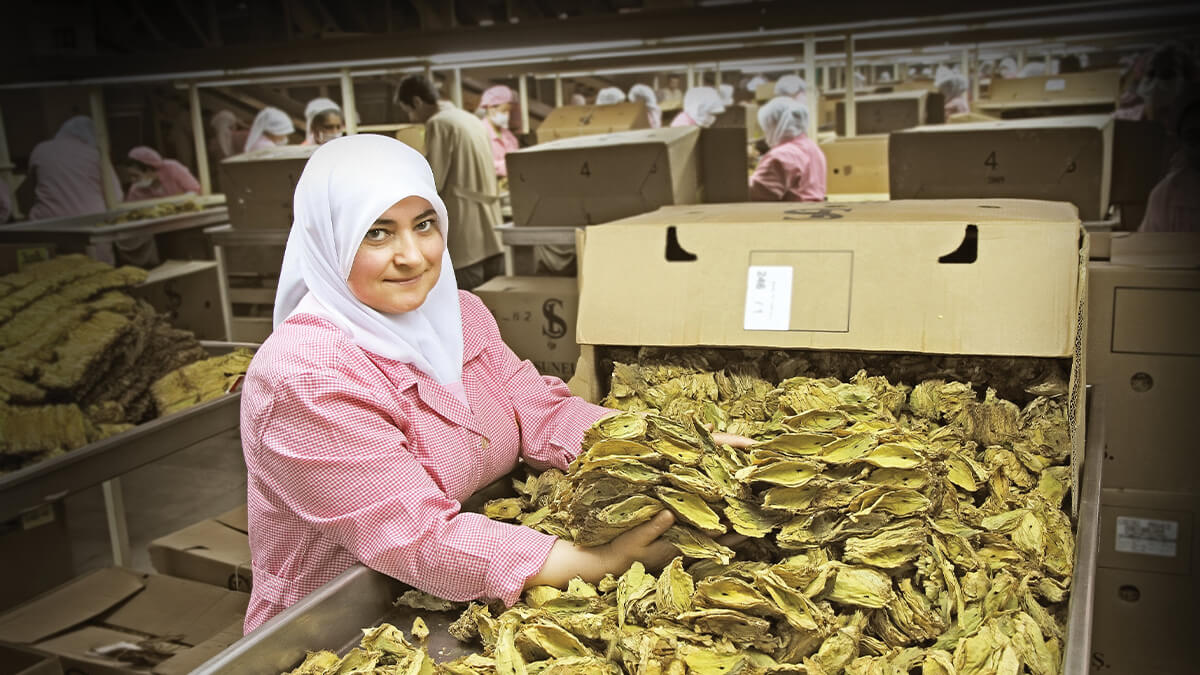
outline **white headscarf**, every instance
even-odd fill
[[[628,97],[630,101],[640,101],[644,103],[646,107],[648,120],[651,128],[657,128],[661,127],[661,109],[658,105],[657,101],[657,97],[653,89],[647,85],[643,84],[634,84],[629,91]]]
[[[760,74],[755,74],[746,84],[746,88],[752,93],[756,91],[757,87],[767,82],[766,78]]]
[[[59,129],[55,137],[60,139],[67,138],[81,142],[93,147],[97,146],[94,124],[90,117],[79,115],[67,120]]]
[[[442,237],[448,241],[449,224],[445,204],[437,194],[431,167],[420,153],[397,139],[375,134],[362,134],[334,139],[314,150],[297,184],[294,201],[294,221],[286,247],[274,309],[274,323],[276,327],[293,314],[310,313],[327,319],[349,334],[354,343],[366,351],[411,365],[444,384],[455,384],[461,380],[463,343],[462,324],[457,286],[448,249],[443,251],[440,276],[421,307],[403,314],[383,314],[356,299],[347,281],[362,238],[376,219],[394,204],[409,196],[423,197],[435,208]]]
[[[210,125],[213,129],[223,157],[228,157],[235,154],[233,146],[233,129],[237,122],[236,116],[230,110],[221,110],[214,115],[210,121]]]
[[[954,70],[939,65],[935,75],[934,84],[939,90],[947,101],[956,98],[965,94],[970,86],[968,78]]]
[[[776,97],[783,96],[799,99],[807,94],[807,83],[801,78],[795,75],[784,75],[779,78],[775,85],[774,93]]]
[[[307,104],[305,110],[306,126],[306,130],[310,139],[312,136],[312,123],[315,117],[320,114],[327,111],[333,111],[337,112],[339,116],[343,114],[341,108],[336,102],[328,98],[320,97],[312,100]]]
[[[253,122],[243,150],[248,151],[263,137],[264,133],[270,133],[274,135],[285,136],[291,134],[294,130],[294,126],[289,116],[279,108],[267,107],[258,113]]]
[[[719,84],[717,88],[720,98],[723,104],[728,107],[734,104],[734,86],[727,84]]]
[[[793,98],[785,96],[778,96],[759,108],[757,114],[759,125],[762,129],[764,134],[764,139],[771,148],[798,137],[805,135],[808,126],[809,114],[807,106]]]
[[[607,105],[626,102],[626,95],[619,87],[606,87],[597,92],[596,101],[596,105]]]
[[[712,87],[703,86],[688,89],[683,100],[683,111],[701,127],[709,127],[714,123],[717,115],[725,112],[725,106],[722,102],[719,93]]]

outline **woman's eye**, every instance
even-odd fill
[[[415,231],[420,232],[425,232],[434,229],[435,223],[432,219],[423,221],[415,226]]]
[[[388,234],[387,230],[379,228],[373,228],[366,233],[365,238],[370,241],[382,241]]]

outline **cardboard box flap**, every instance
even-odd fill
[[[657,129],[639,129],[586,136],[559,139],[508,153],[513,155],[574,149],[590,149],[599,147],[626,146],[651,143],[668,143],[693,133],[698,133],[698,127],[665,127]]]
[[[922,90],[907,90],[903,91],[895,91],[886,93],[872,94],[860,94],[856,93],[855,100],[856,104],[867,102],[909,100],[918,101],[926,97],[929,92]]]
[[[227,563],[233,568],[244,564],[248,567],[250,559],[248,540],[246,533],[215,520],[205,520],[154,540],[149,544],[152,549],[156,547],[185,552],[192,552],[207,558]]]
[[[179,653],[155,667],[152,672],[158,675],[186,675],[193,672],[206,662],[220,653],[243,637],[244,617],[239,617],[219,632],[192,648]]]
[[[73,580],[16,608],[0,617],[0,640],[22,643],[33,643],[82,623],[97,616],[144,589],[146,577],[133,571],[120,568],[104,568]]]
[[[67,673],[90,673],[90,669],[80,668],[84,664],[97,664],[107,668],[100,672],[111,672],[107,669],[120,672],[126,672],[134,667],[127,662],[104,656],[93,651],[122,643],[138,644],[145,636],[109,628],[90,625],[39,643],[38,648],[60,656],[66,660],[81,661],[82,664],[68,662]]]
[[[1079,101],[1115,102],[1120,94],[1121,72],[1117,69],[1043,75],[1023,78],[992,78],[987,102],[1058,101],[1062,100]]]
[[[247,594],[231,591],[215,586],[194,581],[153,574],[145,581],[146,589],[105,618],[106,623],[120,628],[162,636],[178,636],[184,644],[195,645],[207,639],[227,626],[239,616],[245,613],[249,598]]]
[[[231,528],[243,533],[248,533],[248,518],[247,505],[243,505],[231,510],[216,517],[215,520]]]
[[[977,131],[1044,129],[1092,128],[1102,130],[1113,122],[1110,115],[1073,115],[1063,116],[1009,120],[1000,120],[992,122],[973,122],[948,125],[926,125],[910,129],[893,131],[892,134],[922,133],[961,133]]]
[[[1072,205],[1021,200],[929,201],[808,205],[747,204],[668,208],[588,229],[577,339],[580,344],[678,346],[706,345],[1061,357],[1072,357],[1079,292],[1078,264],[1081,230]]]
[[[1114,264],[1133,265],[1151,268],[1174,269],[1193,269],[1200,268],[1200,233],[1170,232],[1115,232],[1111,234],[1110,247],[1110,262]]]
[[[571,277],[500,276],[493,278],[473,291],[477,294],[481,292],[488,293],[533,293],[542,294],[559,292],[560,293],[575,293],[577,284],[576,279]]]

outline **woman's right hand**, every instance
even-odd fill
[[[636,561],[640,561],[649,569],[659,569],[678,554],[677,548],[660,536],[674,524],[674,515],[665,509],[649,521],[631,529],[604,545],[592,547],[582,547],[561,539],[555,542],[548,557],[541,570],[526,581],[525,588],[541,585],[547,585],[565,588],[569,581],[577,576],[591,583],[597,583],[607,574],[621,575]]]

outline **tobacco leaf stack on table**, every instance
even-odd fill
[[[391,653],[366,639],[353,658],[375,660],[376,673],[728,673],[885,674],[1060,673],[1067,599],[1075,560],[1072,522],[1062,508],[1071,480],[1065,377],[1053,360],[730,350],[626,350],[612,354],[613,375],[605,405],[629,411],[598,422],[585,436],[584,451],[566,474],[554,469],[514,481],[519,496],[490,502],[484,513],[589,545],[602,544],[667,508],[678,522],[668,533],[682,554],[656,575],[637,565],[594,586],[576,579],[566,591],[538,586],[511,609],[472,603],[450,629],[455,638],[480,641],[483,653],[445,664],[433,664],[418,646]],[[345,663],[325,651],[293,673],[344,672]],[[710,430],[748,435],[759,442],[745,450],[714,444]],[[728,548],[715,540],[726,533],[746,534],[748,540]]]
[[[0,277],[0,472],[11,471],[112,435],[164,413],[150,390],[155,382],[177,368],[200,361],[210,356],[190,332],[173,328],[165,316],[157,314],[150,305],[123,292],[146,278],[146,271],[131,267],[114,268],[81,255],[65,255],[26,267],[23,271]]]

